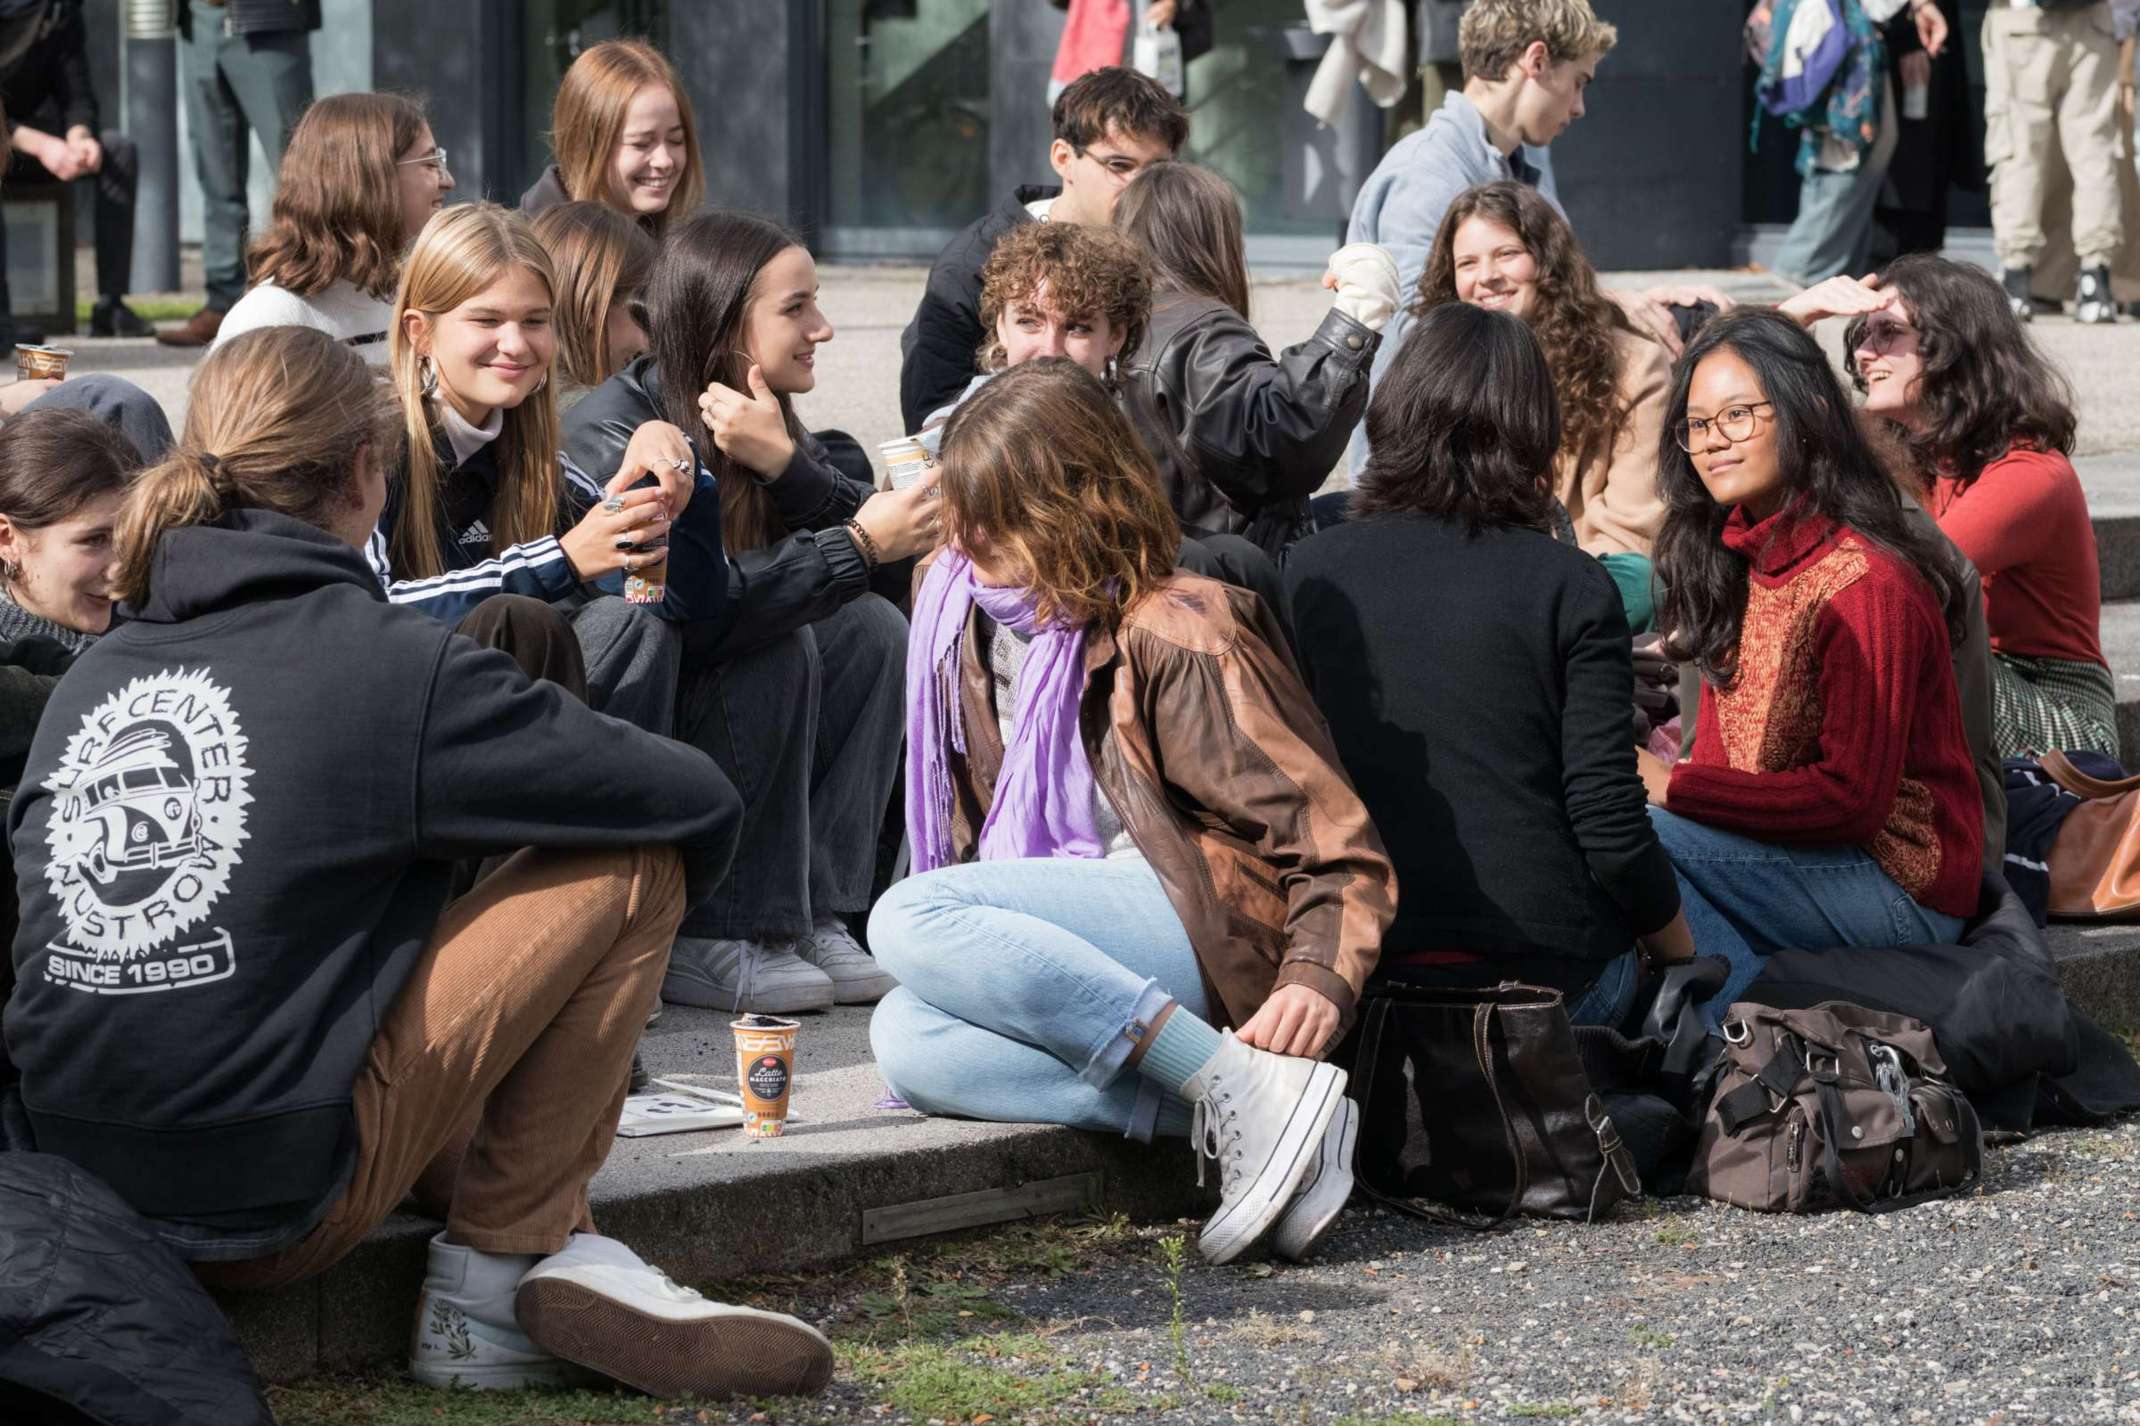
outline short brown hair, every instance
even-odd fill
[[[1110,326],[1127,333],[1117,360],[1126,365],[1137,349],[1149,324],[1152,295],[1151,263],[1137,242],[1111,228],[1069,223],[1025,223],[1000,238],[983,269],[980,310],[985,336],[978,360],[983,371],[1002,370],[1007,359],[995,332],[1002,311],[1013,302],[1030,302],[1044,284],[1048,290],[1048,307],[1067,315],[1090,314],[1105,316]]]
[[[255,283],[269,282],[296,295],[312,295],[343,279],[381,301],[390,298],[398,280],[401,255],[407,240],[399,194],[399,158],[419,137],[427,121],[420,106],[404,96],[382,93],[348,93],[321,98],[309,106],[291,134],[272,204],[270,229],[250,247],[247,264]]]
[[[399,454],[399,412],[389,387],[354,350],[321,330],[283,325],[244,332],[212,351],[193,375],[183,434],[164,459],[140,474],[129,491],[114,536],[113,587],[120,598],[138,608],[147,601],[156,544],[168,530],[212,522],[231,509],[268,509],[321,527],[355,500],[356,455],[366,445],[384,468],[391,468]]]
[[[1462,17],[1458,36],[1464,79],[1502,80],[1532,42],[1544,42],[1550,60],[1556,64],[1608,53],[1617,42],[1617,27],[1598,18],[1587,0],[1474,0]]]
[[[945,540],[961,547],[996,552],[1025,574],[1041,621],[1113,627],[1125,611],[1172,571],[1180,550],[1181,527],[1161,488],[1155,464],[1112,397],[1092,374],[1064,358],[1041,358],[1002,373],[960,404],[944,431],[939,487]]]
[[[84,410],[49,407],[24,411],[0,427],[0,512],[16,529],[40,529],[70,518],[89,502],[125,490],[142,465],[140,454],[122,432]]]
[[[604,204],[576,201],[549,207],[534,220],[533,231],[549,253],[558,279],[552,316],[558,343],[557,364],[564,379],[584,388],[600,385],[617,370],[608,348],[607,318],[615,302],[636,300],[644,290],[659,250],[657,244],[636,222]]]
[[[1152,79],[1129,68],[1114,66],[1091,71],[1066,86],[1052,107],[1053,136],[1080,151],[1112,134],[1158,140],[1172,153],[1178,152],[1188,136],[1189,115],[1178,99]]]
[[[659,239],[673,222],[696,211],[704,201],[704,173],[692,106],[672,65],[657,50],[639,40],[617,39],[600,42],[579,55],[563,75],[554,103],[550,144],[568,197],[596,201],[624,210],[627,206],[614,187],[614,158],[633,96],[650,85],[666,86],[675,101],[684,131],[687,163],[667,207],[659,213],[637,218]]]

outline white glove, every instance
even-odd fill
[[[1379,333],[1392,316],[1400,300],[1398,267],[1392,255],[1380,245],[1364,242],[1349,244],[1330,256],[1327,271],[1337,286],[1333,307],[1370,330]]]

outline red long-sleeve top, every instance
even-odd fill
[[[1753,525],[1736,509],[1724,529],[1724,542],[1749,560],[1749,590],[1733,679],[1703,693],[1693,756],[1672,770],[1666,806],[1695,820],[1765,840],[1859,846],[1922,906],[1961,917],[1976,911],[1984,819],[1952,674],[1947,628],[1928,584],[1902,561],[1827,517],[1786,510]]]
[[[1997,652],[2106,664],[2099,638],[2101,592],[2098,547],[2084,492],[2070,461],[2060,453],[2017,443],[1964,488],[1950,477],[1936,480],[1929,507],[1942,532],[1975,564],[1981,576],[1990,644]]]

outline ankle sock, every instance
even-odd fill
[[[1219,1031],[1177,1003],[1151,1042],[1137,1068],[1142,1075],[1155,1081],[1178,1097],[1184,1085],[1220,1051],[1225,1040]]]

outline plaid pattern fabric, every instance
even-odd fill
[[[2090,662],[1994,653],[1994,735],[2000,757],[2038,756],[2045,752],[2091,750],[2116,757],[2120,754],[2114,679],[2107,668]]]

